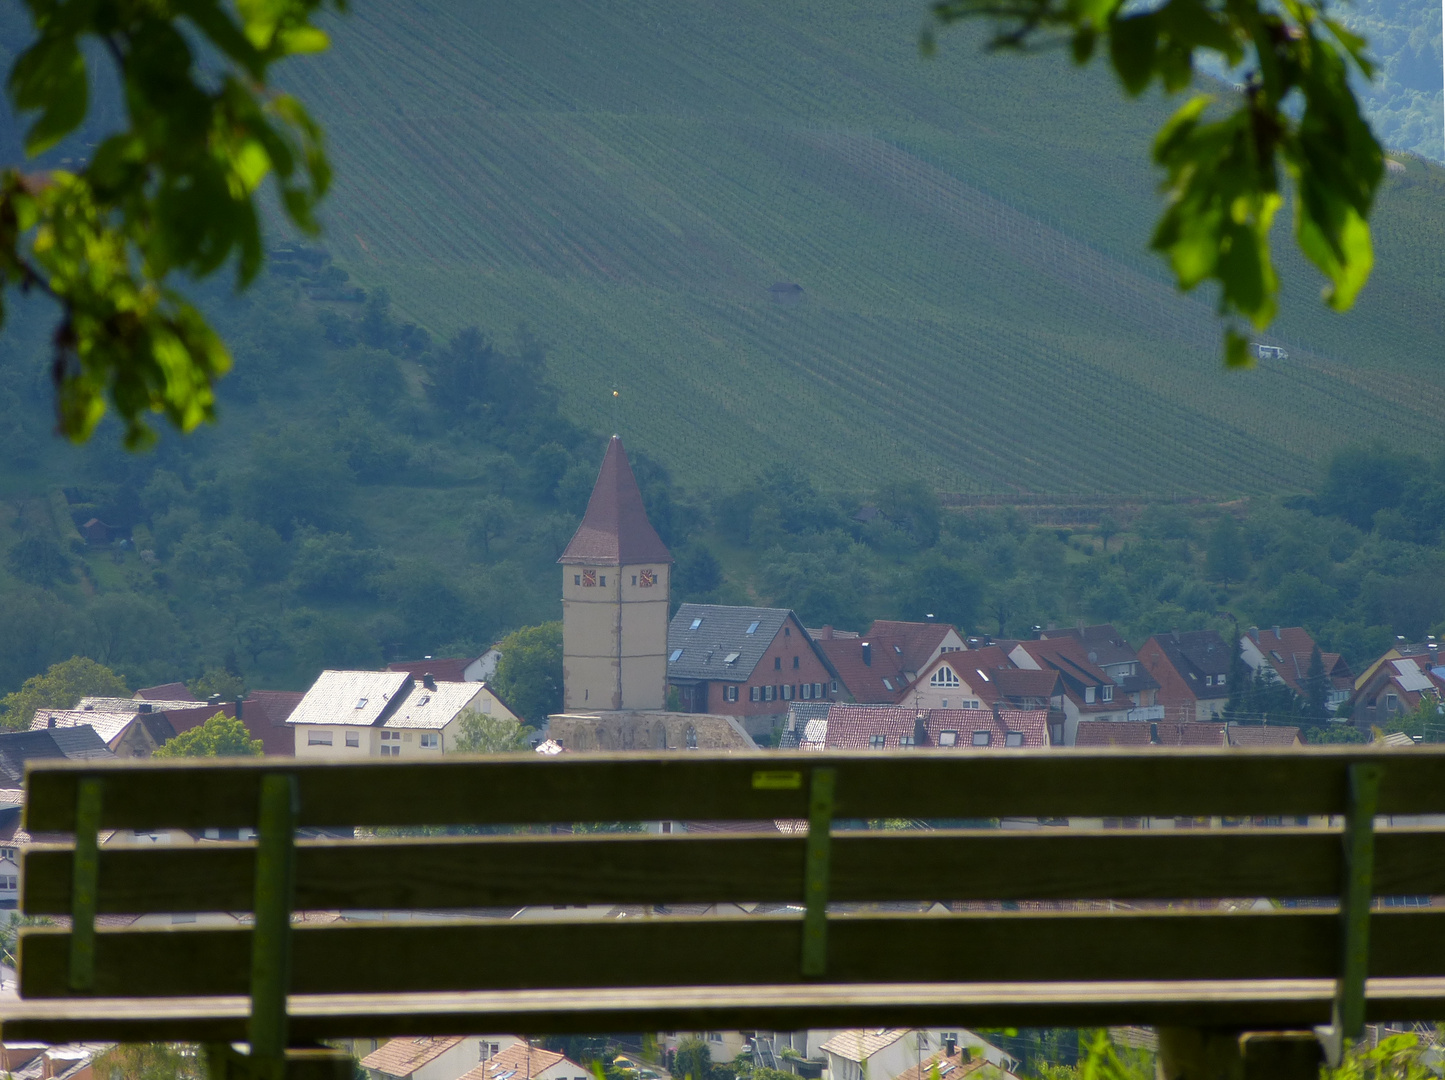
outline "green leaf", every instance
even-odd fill
[[[1254,354],[1250,349],[1248,340],[1231,328],[1226,330],[1224,363],[1227,368],[1238,369],[1247,369],[1255,366],[1255,359]]]
[[[17,109],[23,112],[39,110],[41,114],[27,133],[25,144],[27,154],[34,156],[50,148],[78,127],[85,117],[89,105],[87,71],[83,57],[73,38],[55,39],[43,38],[18,58],[12,70],[9,82],[11,97]]]
[[[1140,94],[1148,85],[1155,72],[1158,37],[1158,19],[1153,13],[1115,19],[1110,28],[1111,60],[1127,92],[1134,97]]]

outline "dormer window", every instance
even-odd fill
[[[930,679],[930,685],[936,687],[957,687],[962,685],[955,672],[948,665],[943,665],[933,673]]]
[[[955,746],[957,742],[957,731],[946,730],[939,733],[938,744],[940,747]]]
[[[1024,744],[1024,737],[1022,732],[1011,731],[1006,733],[1005,747],[1022,747]]]
[[[740,657],[740,653],[735,651],[727,654],[724,659],[724,663],[730,665],[736,663]]]
[[[1105,685],[1100,688],[1101,692],[1102,701],[1107,702],[1111,702],[1113,699],[1114,685]]]
[[[990,745],[991,741],[991,732],[984,730],[982,731],[974,731],[972,734],[971,745],[975,747],[985,747]]]

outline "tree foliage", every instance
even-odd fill
[[[54,664],[42,675],[36,675],[26,680],[19,690],[7,695],[0,704],[0,720],[8,729],[27,729],[39,709],[71,709],[85,696],[130,697],[130,692],[122,678],[109,669],[86,657],[75,656],[67,660]]]
[[[562,708],[562,626],[560,622],[549,622],[537,626],[525,627],[509,635],[498,644],[501,656],[492,684],[497,693],[512,711],[524,720],[539,722]]]
[[[185,731],[164,743],[154,751],[153,756],[158,758],[227,757],[261,756],[264,752],[261,740],[253,740],[242,721],[218,712],[202,724]]]
[[[1368,79],[1373,72],[1364,41],[1327,13],[1325,0],[1168,0],[1162,4],[1136,5],[1120,0],[937,0],[932,9],[941,23],[982,16],[994,24],[991,48],[1019,50],[1066,40],[1077,63],[1086,64],[1102,47],[1126,92],[1137,97],[1156,82],[1172,95],[1194,84],[1197,53],[1214,53],[1229,69],[1245,65],[1243,92],[1226,103],[1209,94],[1194,94],[1167,122],[1154,141],[1153,161],[1165,171],[1166,204],[1150,245],[1169,260],[1180,289],[1190,290],[1208,280],[1218,283],[1220,314],[1247,318],[1258,329],[1269,325],[1277,312],[1280,284],[1271,253],[1270,230],[1288,191],[1294,209],[1294,234],[1301,251],[1326,276],[1325,300],[1336,310],[1348,310],[1369,275],[1374,258],[1367,218],[1384,170],[1382,150],[1362,115],[1349,81],[1354,72]],[[1247,339],[1232,325],[1226,331],[1225,360],[1231,367],[1251,364]]]
[[[506,717],[470,711],[463,715],[459,725],[460,732],[452,748],[455,752],[468,753],[497,753],[523,751],[530,749],[529,737],[532,729]]]
[[[75,442],[87,439],[109,405],[121,416],[128,447],[154,439],[144,415],[158,412],[183,431],[214,417],[213,382],[231,366],[227,350],[200,312],[171,284],[176,277],[203,278],[233,259],[239,286],[252,281],[264,259],[255,196],[266,177],[274,175],[283,212],[304,233],[317,231],[313,210],[331,178],[320,131],[295,97],[273,91],[266,81],[273,65],[290,56],[325,50],[328,37],[310,21],[329,0],[271,0],[231,4],[218,0],[134,4],[120,0],[24,0],[37,36],[16,59],[7,86],[12,107],[32,119],[24,142],[29,156],[40,155],[80,130],[90,112],[91,60],[102,55],[113,66],[127,111],[123,128],[107,136],[78,170],[26,175],[13,167],[0,174],[0,284],[48,293],[60,306],[52,369],[59,429]]]
[[[712,1063],[709,1049],[706,1043],[694,1036],[682,1040],[676,1049],[672,1071],[673,1076],[685,1080],[702,1080],[710,1076]]]
[[[123,1043],[111,1047],[95,1057],[92,1068],[97,1080],[203,1080],[209,1073],[197,1047],[183,1044],[149,1043],[145,1044]]]

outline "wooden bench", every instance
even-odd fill
[[[26,828],[74,835],[74,843],[25,851],[22,908],[27,915],[69,916],[70,927],[29,927],[20,934],[20,1002],[0,1006],[0,1038],[249,1043],[249,1056],[219,1050],[216,1067],[264,1075],[344,1075],[345,1063],[314,1046],[329,1037],[507,1031],[523,1033],[934,1025],[1015,1026],[1160,1025],[1174,1032],[1225,1031],[1250,1061],[1317,1055],[1312,1036],[1238,1035],[1324,1029],[1326,1045],[1357,1033],[1366,1019],[1445,1018],[1445,909],[1371,907],[1371,897],[1445,894],[1445,828],[1377,823],[1377,817],[1445,813],[1445,753],[1431,747],[1396,750],[1323,747],[1300,750],[914,751],[838,754],[509,756],[353,764],[276,760],[33,764],[27,778]],[[783,822],[788,832],[677,831],[670,835],[535,828],[467,835],[294,840],[298,828],[539,825],[605,822]],[[255,829],[255,842],[100,847],[99,831]],[[254,925],[97,928],[97,915],[253,911]],[[473,915],[292,925],[293,911],[457,912]],[[683,916],[664,913],[667,905],[771,904],[773,914]],[[641,904],[632,917],[597,920],[555,908]],[[488,918],[476,908],[547,908],[539,919]],[[1154,828],[1081,828],[1081,821],[1152,818]],[[1003,818],[1074,823],[1025,829],[978,827]],[[1159,828],[1177,819],[1214,818],[1213,828]],[[861,823],[903,820],[933,827],[861,829]],[[1327,901],[1299,907],[1248,903],[1252,899]],[[1171,1034],[1165,1052],[1189,1058]]]

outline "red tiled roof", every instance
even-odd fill
[[[436,658],[428,660],[401,662],[394,662],[387,665],[387,670],[393,672],[406,672],[419,679],[427,674],[433,675],[437,681],[454,682],[463,682],[465,670],[477,658]]]
[[[1226,723],[1209,721],[1169,722],[1161,721],[1153,725],[1157,731],[1159,744],[1166,746],[1226,746]]]
[[[1308,674],[1311,657],[1316,644],[1309,632],[1300,626],[1260,629],[1257,638],[1250,634],[1255,644],[1287,685],[1298,694],[1305,695],[1304,682]],[[1322,663],[1327,677],[1335,689],[1353,689],[1353,675],[1339,654],[1322,652]]]
[[[917,673],[927,662],[949,632],[955,629],[950,624],[931,622],[909,622],[885,620],[875,620],[865,637],[874,641],[887,639],[891,646],[895,645],[902,649],[901,657],[904,670]]]
[[[1151,724],[1145,721],[1094,721],[1082,720],[1078,723],[1075,745],[1080,747],[1131,746],[1150,745],[1152,741]]]
[[[930,747],[940,747],[940,733],[952,732],[956,735],[955,748],[973,749],[972,736],[974,732],[990,732],[989,747],[1004,747],[1009,732],[1022,733],[1024,747],[1041,747],[1047,745],[1047,711],[1000,710],[999,714],[983,709],[953,710],[934,709],[923,711],[923,723]],[[825,746],[830,749],[870,749],[870,738],[883,735],[883,748],[898,748],[900,738],[911,738],[915,735],[919,713],[912,708],[894,706],[834,704],[829,710]]]
[[[390,1039],[360,1061],[361,1066],[391,1076],[402,1077],[408,1076],[462,1042],[464,1037],[456,1036],[442,1037],[404,1037]]]
[[[530,1080],[557,1065],[565,1063],[571,1066],[575,1076],[586,1075],[586,1069],[573,1063],[562,1054],[522,1042],[516,1042],[465,1073],[458,1080],[492,1080],[505,1075],[510,1080]]]
[[[1047,699],[1062,691],[1058,672],[1052,669],[1035,670],[1008,667],[996,669],[990,673],[999,694],[1006,698],[1026,697]]]
[[[899,658],[886,643],[881,647],[870,638],[836,638],[815,640],[815,644],[833,666],[847,691],[856,701],[866,703],[891,703],[897,701],[908,687]],[[871,664],[863,661],[863,646],[867,642],[871,652]],[[891,688],[884,685],[884,678],[891,682]]]
[[[1231,724],[1227,732],[1229,745],[1241,747],[1260,746],[1288,746],[1302,743],[1300,727],[1284,725],[1249,725]]]
[[[620,438],[614,435],[610,441],[595,485],[582,521],[558,562],[591,565],[633,565],[647,562],[670,563],[674,560],[648,519],[641,494]]]
[[[183,682],[172,682],[138,690],[133,696],[135,700],[152,701],[163,701],[194,702],[198,701]]]

